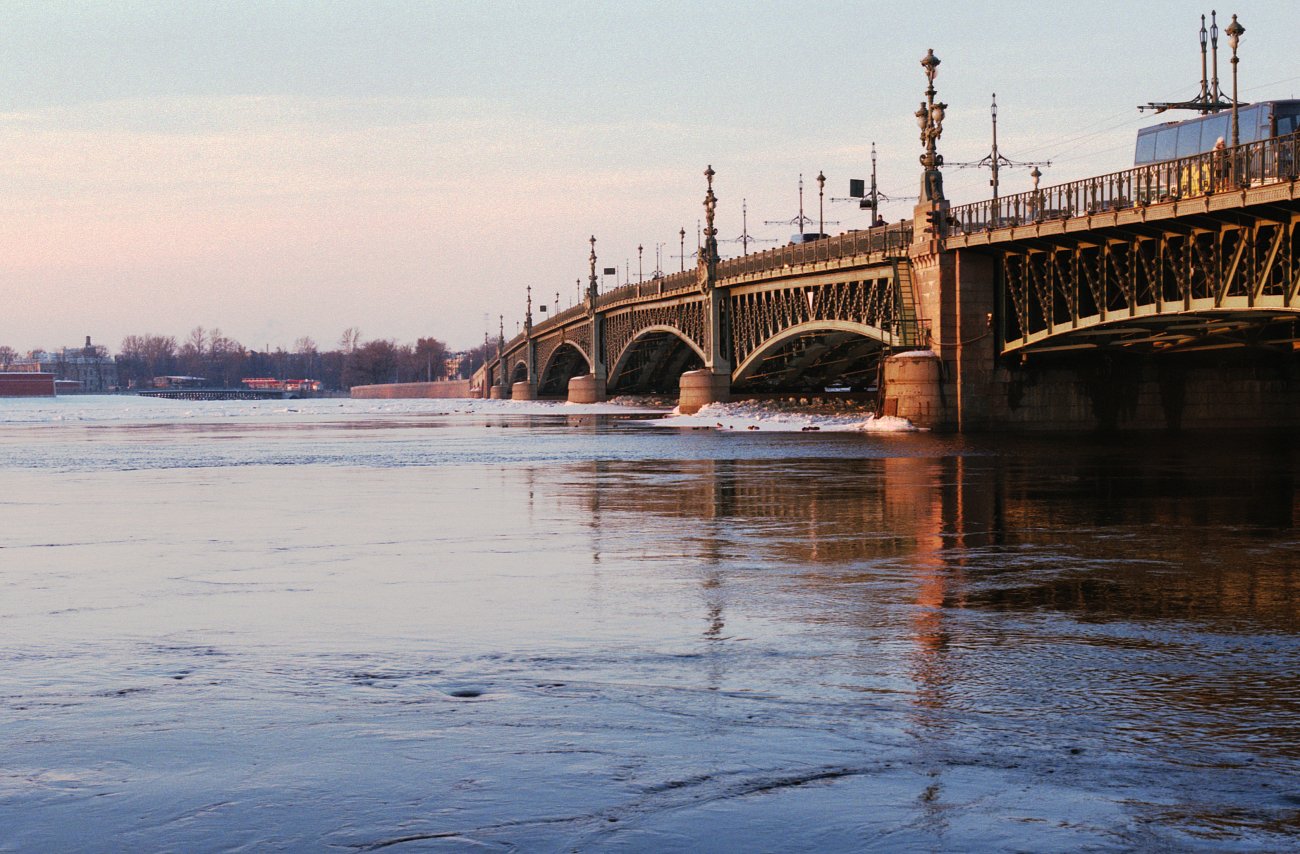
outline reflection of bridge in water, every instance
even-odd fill
[[[479,387],[497,397],[562,398],[585,403],[624,393],[679,393],[684,412],[737,395],[819,391],[830,385],[880,390],[882,409],[927,426],[962,429],[1292,425],[1300,423],[1300,367],[1296,323],[1300,306],[1300,202],[1295,181],[1300,145],[1294,134],[970,205],[950,207],[936,181],[925,179],[931,196],[917,206],[914,220],[720,262],[717,255],[712,169],[708,173],[706,242],[697,269],[598,294],[594,237],[586,302],[534,326],[529,306],[522,335],[498,342],[498,355],[478,377]]]
[[[1230,629],[1240,620],[1288,631],[1300,617],[1293,591],[1297,577],[1286,549],[1261,550],[1245,558],[1241,546],[1267,531],[1285,532],[1300,525],[1300,493],[1292,471],[1275,469],[1267,458],[1189,444],[1063,454],[1056,445],[1029,445],[1001,453],[938,457],[834,458],[597,462],[570,465],[554,496],[541,497],[591,521],[596,552],[620,551],[680,556],[683,567],[724,565],[735,583],[750,565],[799,567],[784,583],[823,589],[837,602],[807,619],[839,621],[853,619],[855,597],[863,608],[880,606],[876,589],[904,588],[909,600],[934,608],[1004,611],[1059,611],[1117,620],[1149,617],[1204,619]]]

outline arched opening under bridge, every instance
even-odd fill
[[[578,376],[582,376],[591,372],[590,364],[586,356],[574,344],[564,343],[559,346],[551,356],[546,365],[542,370],[537,392],[539,397],[567,397],[569,380]]]
[[[514,367],[511,376],[511,383],[525,382],[529,380],[527,363],[520,361]]]
[[[666,327],[652,327],[642,333],[626,347],[611,371],[608,386],[610,393],[635,394],[678,394],[681,373],[704,368],[704,358],[693,343],[686,339],[677,330]]]
[[[875,390],[881,361],[885,354],[885,334],[877,328],[847,322],[803,324],[786,330],[770,339],[748,357],[733,375],[732,387],[734,393],[811,393],[834,389],[862,392]]]

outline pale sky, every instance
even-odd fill
[[[353,325],[365,339],[436,336],[456,348],[475,345],[504,313],[509,336],[523,316],[525,284],[533,284],[535,303],[570,305],[587,273],[588,236],[596,235],[599,266],[636,269],[640,243],[648,278],[660,243],[665,272],[679,270],[679,228],[694,250],[707,164],[715,168],[721,238],[739,237],[746,198],[750,235],[784,242],[795,229],[798,175],[805,179],[805,214],[817,218],[817,171],[827,174],[827,232],[865,226],[869,213],[828,199],[846,196],[849,178],[869,178],[871,141],[877,143],[881,190],[899,197],[917,193],[920,145],[913,115],[926,87],[919,61],[931,47],[942,60],[935,86],[950,109],[939,149],[950,163],[977,160],[990,151],[990,93],[998,93],[1000,151],[1013,160],[1048,160],[1043,185],[1127,168],[1137,127],[1167,119],[1137,113],[1139,102],[1191,98],[1199,82],[1199,7],[1185,2],[561,2],[312,2],[62,2],[5,0],[0,7],[0,342],[22,350],[79,345],[87,334],[115,351],[126,334],[185,335],[194,326],[216,327],[251,348],[284,346],[306,334],[327,350]],[[1245,28],[1239,69],[1242,99],[1287,98],[1300,91],[1300,54],[1294,48],[1300,4],[1254,1],[1219,10],[1221,30],[1236,12]],[[947,168],[944,187],[955,205],[988,197],[988,172]],[[1002,172],[1004,194],[1029,188],[1028,168]],[[1220,86],[1232,88],[1226,37],[1220,37]],[[912,201],[897,201],[883,209],[889,221],[910,215]],[[723,255],[740,254],[740,243],[722,243]]]

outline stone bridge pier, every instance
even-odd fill
[[[990,420],[989,401],[997,355],[994,322],[996,295],[995,265],[991,256],[971,250],[945,251],[943,229],[950,208],[947,200],[920,203],[915,210],[914,240],[909,253],[919,315],[927,321],[928,348],[901,352],[885,359],[882,397],[884,413],[909,419],[915,426],[932,429],[965,431],[987,429]]]

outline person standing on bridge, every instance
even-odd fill
[[[1211,164],[1213,187],[1215,192],[1229,187],[1229,165],[1226,153],[1225,137],[1219,136],[1211,152]]]

